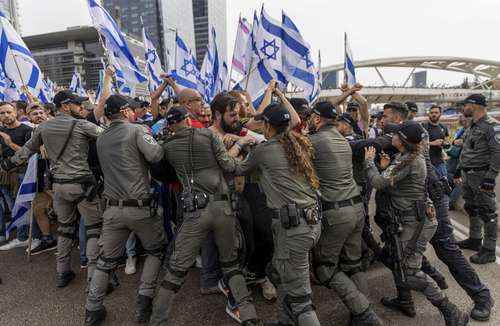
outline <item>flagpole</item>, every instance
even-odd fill
[[[22,83],[22,89],[23,93],[26,93],[28,90],[24,80],[19,66],[17,61],[16,57],[12,51],[11,49],[11,54],[12,56],[17,70]],[[27,96],[28,100],[29,103],[30,101],[30,96]]]
[[[347,34],[345,31],[344,36],[344,84],[347,84],[348,81],[347,76],[346,69],[347,69],[346,65],[347,49]]]
[[[248,87],[249,79],[250,75],[258,66],[252,68],[253,63],[254,59],[253,55],[252,54],[250,61],[248,72],[246,78],[244,90],[246,91]]]
[[[111,64],[110,56],[108,51],[106,47],[102,38],[101,34],[97,30],[99,41],[102,47],[103,47],[104,53],[108,60],[108,64]],[[115,90],[118,96],[119,94],[120,96],[120,92],[117,79],[115,74],[113,74],[112,79],[113,83],[115,86]],[[105,68],[106,70],[106,67]]]
[[[34,203],[38,187],[38,173],[36,173],[35,180],[35,194],[31,203],[31,206],[29,220],[29,226],[28,243],[27,260],[28,264],[30,262],[31,250],[32,239],[33,221],[33,217]],[[38,164],[37,162],[34,164]],[[39,154],[34,154],[37,155]]]

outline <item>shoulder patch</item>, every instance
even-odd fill
[[[157,143],[155,139],[150,135],[149,134],[145,134],[144,136],[143,134],[143,138],[148,144],[153,145]]]

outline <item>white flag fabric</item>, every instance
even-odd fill
[[[197,89],[199,78],[200,73],[197,66],[197,62],[195,57],[192,51],[187,46],[178,33],[176,33],[175,61],[174,65],[173,76],[176,80],[177,84],[181,89],[186,88]]]
[[[233,89],[238,90],[246,90],[252,98],[252,103],[255,108],[258,108],[262,100],[269,83],[272,79],[277,80],[278,78],[274,70],[270,66],[268,60],[260,60],[244,79],[239,82]]]
[[[18,87],[26,85],[33,94],[37,94],[42,87],[42,83],[43,75],[38,65],[21,37],[13,27],[4,13],[0,10],[0,64],[5,75],[9,79]]]
[[[145,59],[147,64],[147,68],[148,82],[150,92],[154,92],[162,83],[160,75],[164,73],[159,56],[157,50],[152,42],[143,25],[142,29],[144,46],[145,52]]]
[[[88,0],[89,9],[93,24],[97,30],[105,39],[105,45],[108,52],[109,59],[112,63],[117,71],[120,71],[123,79],[122,81],[130,88],[130,93],[133,93],[136,84],[147,81],[147,77],[141,71],[127,44],[123,35],[116,23],[107,10],[101,5],[99,0]]]
[[[345,51],[344,72],[344,83],[345,83],[350,87],[352,87],[355,83],[356,85],[356,77],[355,70],[354,61],[351,49],[348,40],[346,32],[345,35]]]
[[[69,87],[70,90],[80,96],[86,97],[87,96],[87,92],[85,90],[82,85],[82,81],[81,76],[76,67],[74,69],[74,74],[73,74],[71,83]]]
[[[28,224],[32,202],[36,194],[37,180],[37,176],[38,154],[33,154],[29,160],[27,169],[24,178],[18,191],[12,212],[12,219],[6,231],[7,235],[15,229]]]
[[[250,58],[247,58],[247,56],[251,56],[251,51],[247,50],[250,40],[252,28],[251,24],[244,18],[240,16],[238,24],[238,28],[236,36],[235,44],[232,61],[232,69],[238,72],[243,75],[247,74],[249,70],[249,66]],[[251,48],[251,42],[250,44],[250,50]]]

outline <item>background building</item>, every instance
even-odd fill
[[[412,87],[419,88],[426,88],[427,86],[427,71],[420,71],[412,74]]]
[[[211,30],[211,26],[214,26],[217,38],[217,43],[219,54],[222,60],[226,60],[227,50],[227,25],[226,4],[226,0],[192,0],[194,27],[194,31],[196,46],[196,56],[200,67],[204,58]]]
[[[19,21],[18,11],[17,9],[18,7],[17,0],[0,0],[0,10],[5,13],[11,22],[12,24],[19,33],[21,32]]]
[[[28,36],[23,38],[26,44],[31,51],[34,57],[44,74],[60,86],[67,87],[70,85],[75,67],[81,74],[83,81],[83,86],[88,90],[95,90],[99,82],[99,71],[102,67],[101,60],[105,57],[104,52],[98,38],[98,34],[95,28],[91,27],[71,27],[64,31]],[[136,39],[125,36],[128,45],[143,72],[146,62],[142,60],[144,53],[143,44]],[[136,90],[136,95],[145,95],[147,92],[147,83],[137,85]]]

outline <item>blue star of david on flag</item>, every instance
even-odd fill
[[[192,74],[196,77],[196,73],[194,67],[194,62],[193,64],[192,60],[188,60],[184,59],[184,62],[182,66],[181,65],[181,70],[184,71],[185,75],[188,76]]]
[[[276,56],[280,48],[276,44],[276,39],[271,40],[273,41],[268,41],[264,39],[263,41],[264,43],[263,47],[259,50],[266,56],[266,59],[270,59],[277,60],[277,56]],[[271,52],[269,54],[268,51],[269,47],[271,50]]]
[[[148,51],[147,51],[146,55],[148,59],[149,62],[153,64],[155,63],[157,56],[155,52],[155,50],[151,49]]]
[[[312,66],[313,66],[313,62],[310,59],[309,51],[308,53],[304,55],[304,58],[306,63],[306,67],[309,68]]]

